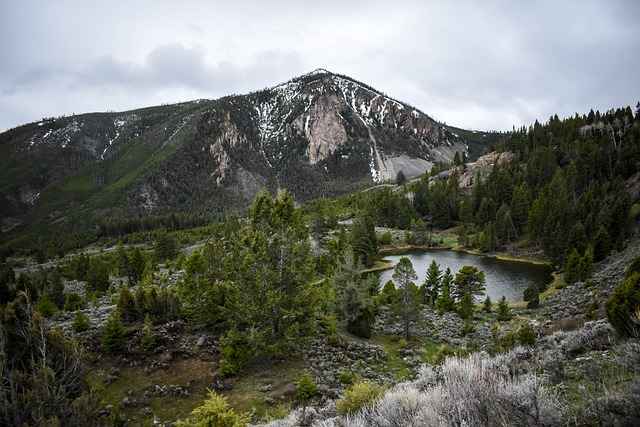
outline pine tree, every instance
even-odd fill
[[[122,277],[128,277],[130,269],[129,262],[129,257],[122,243],[123,242],[118,242],[116,249],[116,260],[118,275]]]
[[[120,318],[119,313],[116,311],[110,315],[105,324],[102,336],[102,345],[105,351],[113,353],[121,351],[124,349],[126,341],[126,332]]]
[[[581,271],[581,259],[580,255],[577,250],[573,248],[570,253],[565,263],[564,270],[564,281],[570,285],[580,280],[581,276],[582,276]]]
[[[433,259],[427,271],[427,274],[424,282],[421,288],[422,298],[422,304],[434,305],[439,293],[442,273],[439,266]]]
[[[495,230],[496,235],[496,239],[499,244],[509,243],[517,238],[517,231],[512,219],[510,210],[506,204],[503,204],[498,211],[497,214]]]
[[[398,298],[398,292],[395,285],[391,279],[385,283],[378,297],[378,303],[385,305],[394,304]]]
[[[474,297],[479,297],[484,295],[486,289],[485,286],[485,277],[484,273],[473,266],[464,266],[456,273],[453,294],[456,301],[460,302],[466,293]]]
[[[134,285],[138,283],[142,277],[145,267],[146,262],[142,253],[139,248],[135,248],[129,255],[129,269],[128,273],[129,285]]]
[[[142,330],[141,344],[142,348],[146,351],[151,351],[155,346],[156,341],[156,337],[153,331],[153,324],[149,315],[147,314],[144,320],[144,324]]]
[[[156,240],[154,250],[156,260],[163,261],[169,259],[173,259],[177,254],[177,243],[175,237],[165,232],[161,232],[158,236]]]
[[[405,337],[408,341],[410,338],[410,323],[415,320],[419,311],[419,292],[413,281],[417,279],[417,275],[409,258],[403,256],[394,269],[393,278],[398,285],[399,299],[396,304],[396,310],[402,319]]]
[[[441,291],[436,301],[436,307],[440,313],[448,312],[449,311],[453,311],[455,306],[455,302],[451,296],[451,287],[453,282],[453,278],[451,272],[448,267],[442,277],[441,284]]]
[[[467,320],[471,319],[473,316],[473,311],[474,307],[473,302],[473,297],[469,293],[465,293],[460,301],[458,311],[461,318]]]
[[[378,251],[377,244],[377,238],[375,234],[375,227],[373,221],[369,216],[356,219],[354,222],[352,230],[351,240],[354,256],[354,263],[360,262],[367,267],[371,267],[373,264]]]
[[[483,311],[487,313],[491,313],[492,309],[492,302],[488,294],[483,304]]]
[[[135,303],[133,296],[127,287],[123,287],[120,289],[119,296],[117,306],[119,312],[122,319],[126,322],[132,322],[136,320],[138,316],[138,312],[136,308]]]
[[[296,389],[295,398],[298,404],[303,407],[303,412],[302,417],[304,423],[305,420],[305,412],[307,407],[309,403],[318,393],[318,389],[316,384],[312,377],[308,373],[304,373],[299,379],[296,383]]]
[[[498,304],[497,313],[497,319],[500,321],[506,321],[510,320],[512,316],[510,307],[509,306],[504,296],[503,295]]]
[[[511,218],[518,234],[522,233],[526,230],[529,208],[529,192],[526,186],[526,183],[522,183],[514,188],[511,203]]]
[[[64,306],[65,300],[64,289],[64,285],[60,274],[57,270],[55,270],[47,276],[49,288],[48,293],[49,297],[54,304],[61,310]]]
[[[397,174],[396,177],[396,184],[401,185],[402,185],[406,182],[406,178],[405,175],[401,169]]]
[[[92,259],[89,265],[89,268],[87,274],[87,283],[90,289],[99,292],[104,292],[110,287],[109,274],[108,267],[101,261],[97,259]]]
[[[531,309],[539,307],[539,297],[540,291],[537,285],[533,284],[526,288],[523,294],[523,298],[527,303],[527,308]]]
[[[600,225],[597,232],[595,237],[594,248],[594,261],[600,261],[606,258],[611,250],[611,243],[609,234],[604,226]]]
[[[85,314],[78,310],[75,315],[74,318],[72,325],[74,331],[77,332],[82,332],[88,330],[90,327],[90,323],[89,319]]]

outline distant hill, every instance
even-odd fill
[[[218,213],[242,210],[261,188],[290,190],[298,201],[341,194],[377,183],[395,180],[400,170],[409,178],[422,174],[438,162],[450,162],[457,151],[476,158],[496,135],[453,128],[438,122],[423,112],[351,78],[319,69],[276,86],[249,94],[145,108],[125,112],[92,113],[49,119],[21,126],[0,134],[0,211],[3,232],[14,234],[26,225],[68,224],[79,227],[121,216],[191,212]]]

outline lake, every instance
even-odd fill
[[[474,266],[485,273],[486,283],[486,292],[495,303],[504,295],[508,301],[522,301],[524,290],[533,283],[540,285],[548,284],[552,279],[550,267],[531,263],[500,260],[492,257],[476,255],[448,250],[431,250],[429,251],[415,251],[400,255],[390,255],[383,257],[396,264],[402,256],[407,257],[411,260],[418,277],[416,285],[420,286],[425,279],[429,264],[434,260],[439,264],[442,271],[449,267],[454,277],[456,272],[463,266],[467,265]],[[380,281],[382,285],[392,279],[393,269],[383,271],[380,275]]]

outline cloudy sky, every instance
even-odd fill
[[[450,124],[473,129],[506,129],[557,113],[563,115],[636,103],[640,98],[640,1],[400,1],[304,0],[149,1],[0,1],[0,130],[47,116],[105,110],[120,110],[200,98],[211,98],[263,88],[320,67],[355,77]]]

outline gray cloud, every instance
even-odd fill
[[[0,8],[0,39],[10,42],[0,45],[0,130],[45,116],[103,110],[118,110],[196,98],[212,98],[266,87],[317,67],[324,67],[362,80],[427,112],[438,120],[468,128],[508,129],[556,114],[563,115],[635,103],[640,96],[637,74],[640,67],[640,3],[633,1],[503,2],[441,1],[368,2],[327,0],[323,2],[274,1],[192,2],[183,7],[169,1],[142,0],[134,3],[40,2],[1,3]]]

